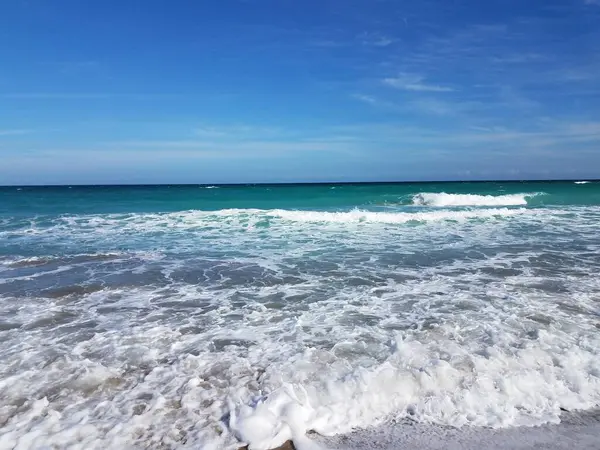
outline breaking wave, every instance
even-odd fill
[[[442,192],[443,193],[420,193],[413,196],[412,201],[413,205],[418,206],[448,207],[451,206],[523,206],[527,205],[527,199],[541,194],[538,193],[522,193],[506,195],[486,195],[464,194],[450,194]]]

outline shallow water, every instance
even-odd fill
[[[600,231],[600,185],[567,183],[461,184],[455,185],[340,185],[269,187],[194,187],[2,188],[0,194],[0,448],[238,448],[241,441],[266,450],[293,437],[300,443],[308,430],[333,436],[402,419],[441,426],[502,428],[560,422],[562,410],[588,410],[600,406]]]

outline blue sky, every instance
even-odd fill
[[[0,4],[0,184],[153,183],[182,183],[531,178],[600,178],[600,0],[454,0],[395,1],[389,0],[280,0],[148,1],[14,0]]]

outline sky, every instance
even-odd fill
[[[0,3],[0,184],[225,183],[343,181],[395,181],[416,180],[600,178],[600,0],[206,0],[202,1],[160,0],[6,0]]]

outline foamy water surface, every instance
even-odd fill
[[[600,264],[600,206],[528,206],[529,194],[413,194],[414,202],[402,207],[315,210],[226,208],[212,211],[0,215],[0,400],[0,449],[80,448],[235,449],[248,442],[253,449],[270,449],[292,438],[299,448],[315,448],[308,431],[330,436],[403,419],[455,427],[518,427],[560,422],[563,411],[587,410],[600,406]]]

